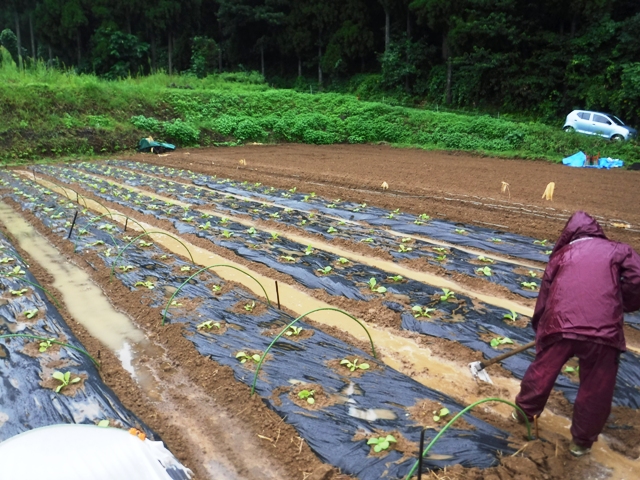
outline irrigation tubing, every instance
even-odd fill
[[[292,326],[297,322],[306,316],[319,311],[336,311],[347,316],[358,323],[365,331],[369,339],[372,349],[373,357],[377,358],[376,352],[372,338],[364,324],[355,317],[344,311],[337,308],[329,307],[323,307],[309,311],[299,316],[286,326],[274,339],[267,348],[261,357],[257,365],[252,384],[250,395],[253,395],[255,391],[255,387],[261,366],[269,351],[273,346],[289,329]]]
[[[527,437],[530,441],[532,439],[531,432],[531,425],[522,409],[513,403],[500,398],[490,397],[491,398],[486,398],[473,403],[465,408],[452,418],[429,443],[405,478],[405,480],[410,480],[418,467],[422,465],[422,459],[429,451],[449,427],[461,416],[478,405],[491,401],[496,401],[509,405],[518,411],[521,412],[525,421],[527,429]]]

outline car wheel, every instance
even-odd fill
[[[572,133],[576,131],[575,130],[574,127],[568,126],[567,126],[563,128],[564,131],[568,133]]]
[[[625,138],[621,135],[617,134],[611,137],[611,140],[617,142],[625,140],[623,139]]]

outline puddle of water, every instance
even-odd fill
[[[348,412],[349,415],[353,417],[371,422],[378,420],[393,420],[398,419],[396,415],[393,411],[385,409],[361,409],[351,406],[350,405]]]
[[[400,371],[426,372],[411,375],[413,379],[428,387],[456,398],[464,398],[464,402],[469,404],[482,398],[473,393],[477,388],[468,368],[433,356],[429,349],[418,345],[413,340],[398,336],[393,332],[380,327],[367,326],[379,355],[379,359],[390,367]],[[612,470],[611,478],[615,480],[628,480],[636,477],[640,462],[629,459],[613,451],[601,440],[592,451],[593,459]],[[291,285],[279,283],[281,304],[299,315],[314,309],[332,306],[301,292]],[[235,263],[185,241],[197,264],[204,266],[219,263],[229,264],[248,271],[263,284],[270,298],[275,299],[276,294],[274,281],[243,266]],[[336,327],[352,335],[357,339],[368,343],[368,338],[360,326],[345,316],[335,311],[322,311],[311,314],[307,317],[322,324]],[[570,420],[545,411],[540,420],[541,431],[552,432],[565,438],[570,438],[569,428]],[[258,296],[264,295],[259,286],[247,276],[234,269],[215,269],[216,274],[227,280],[238,282]],[[173,253],[184,254],[184,247],[172,238],[164,235],[154,237],[154,241]],[[519,390],[519,382],[515,379],[499,378],[499,386],[509,392],[508,398],[514,399]],[[484,407],[502,414],[506,419],[511,413],[510,407],[503,404]],[[87,200],[90,209],[104,214],[104,208],[97,203]],[[55,191],[62,191],[59,187],[39,179],[40,183]],[[143,228],[158,231],[163,230],[141,222]],[[116,216],[113,221],[123,222]],[[112,209],[112,213],[120,213],[116,209]],[[141,231],[135,224],[132,228]]]

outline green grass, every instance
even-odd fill
[[[637,142],[614,143],[601,139],[563,132],[558,128],[535,122],[522,123],[485,116],[433,111],[358,100],[354,95],[335,93],[312,94],[269,88],[254,74],[227,74],[198,79],[193,77],[159,74],[110,82],[91,75],[78,75],[72,72],[49,69],[40,64],[23,73],[4,61],[0,70],[0,162],[5,164],[30,163],[44,158],[109,154],[133,148],[141,137],[148,135],[183,146],[235,145],[247,142],[297,142],[313,144],[350,143],[385,143],[418,148],[476,152],[494,156],[545,159],[555,161],[579,151],[624,159],[627,163],[640,162]]]

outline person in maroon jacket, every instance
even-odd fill
[[[580,383],[573,411],[571,452],[575,457],[587,454],[603,429],[611,410],[620,353],[626,350],[623,328],[623,313],[640,309],[640,256],[628,245],[608,240],[598,222],[585,212],[578,211],[570,218],[553,250],[544,274],[531,324],[536,334],[536,357],[525,373],[516,402],[530,420],[542,412],[558,375],[566,362],[574,356],[578,357]],[[516,410],[513,416],[519,422],[525,421]]]

